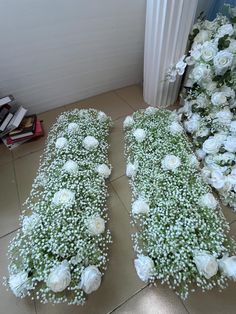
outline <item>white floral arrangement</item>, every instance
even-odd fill
[[[228,279],[236,279],[236,243],[229,235],[229,226],[221,210],[219,203],[214,196],[210,187],[203,179],[200,173],[198,161],[194,153],[176,113],[165,110],[154,110],[150,115],[150,108],[136,112],[125,119],[124,123],[127,164],[126,174],[129,178],[130,185],[132,190],[132,204],[131,211],[132,223],[137,226],[138,231],[132,235],[134,244],[134,249],[137,255],[134,264],[138,275],[142,281],[155,284],[157,280],[166,284],[184,299],[187,298],[189,292],[194,290],[196,286],[204,291],[209,290],[216,286],[220,289],[226,288]]]
[[[111,174],[111,167],[108,160],[108,147],[107,138],[112,120],[103,113],[93,109],[83,110],[76,109],[60,115],[50,131],[37,175],[34,181],[30,195],[25,204],[25,208],[20,219],[22,227],[9,245],[9,278],[5,278],[5,283],[17,297],[30,296],[39,300],[43,303],[55,303],[84,304],[87,295],[98,289],[105,271],[108,258],[108,245],[111,241],[110,231],[105,227],[108,219],[106,203],[107,193],[106,179]]]
[[[222,15],[218,15],[216,19],[212,21],[204,20],[198,20],[194,26],[191,35],[192,45],[188,55],[183,56],[177,64],[169,69],[168,78],[170,81],[174,81],[177,74],[182,75],[185,71],[187,64],[191,67],[185,85],[185,91],[183,94],[183,107],[180,108],[179,113],[180,119],[183,121],[185,130],[192,138],[198,159],[203,161],[203,168],[202,173],[206,181],[219,192],[220,197],[224,205],[230,205],[236,212],[236,100],[235,96],[236,76],[236,8],[229,7],[231,18]]]

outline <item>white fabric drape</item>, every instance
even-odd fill
[[[150,105],[158,107],[166,107],[172,104],[176,101],[178,95],[180,83],[180,78],[177,78],[176,83],[170,83],[164,79],[170,65],[175,63],[185,52],[189,32],[193,23],[197,6],[198,0],[147,0],[145,38],[144,61],[144,100]]]

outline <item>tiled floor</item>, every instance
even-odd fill
[[[215,291],[205,294],[198,292],[190,296],[188,300],[183,303],[167,286],[147,287],[139,280],[134,270],[133,263],[134,257],[130,235],[135,230],[129,225],[130,192],[125,174],[125,161],[123,155],[123,141],[122,122],[125,116],[138,109],[146,106],[142,96],[142,90],[140,86],[134,85],[86,99],[80,102],[55,109],[40,115],[40,119],[44,120],[45,135],[59,113],[67,109],[93,107],[104,111],[112,117],[114,124],[110,137],[110,161],[113,166],[113,172],[109,184],[109,191],[110,227],[113,237],[113,243],[110,248],[110,261],[100,289],[89,296],[85,306],[44,305],[27,299],[21,300],[16,299],[10,292],[6,291],[4,287],[0,286],[0,314],[26,314],[31,313],[44,314],[48,313],[53,314],[75,313],[96,314],[114,313],[119,314],[183,314],[187,313],[206,314],[230,314],[236,313],[236,287],[233,283],[222,294]],[[41,154],[44,146],[46,136],[38,141],[26,143],[10,153],[4,146],[0,144],[0,203],[1,209],[0,232],[0,277],[7,275],[7,262],[6,253],[9,240],[14,236],[15,230],[19,227],[18,220],[21,205],[29,193],[32,181],[35,176]],[[231,224],[232,235],[236,236],[236,214],[232,213],[229,208],[224,208],[224,212],[227,219]]]

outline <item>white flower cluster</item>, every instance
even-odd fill
[[[133,223],[139,226],[138,231],[133,235],[134,249],[137,254],[134,264],[137,273],[142,281],[153,283],[157,280],[165,282],[183,298],[186,298],[193,284],[200,287],[205,291],[217,286],[221,289],[227,286],[227,278],[236,279],[236,243],[228,236],[229,226],[224,217],[218,202],[213,195],[211,189],[201,176],[197,159],[192,152],[192,148],[178,121],[178,114],[165,110],[158,110],[151,115],[145,110],[136,111],[124,124],[127,162],[127,169],[126,173],[129,178],[133,196],[131,215]],[[137,130],[146,136],[140,141],[137,137]],[[133,122],[127,125],[128,120]]]
[[[218,191],[222,200],[225,205],[230,205],[236,212],[236,114],[236,99],[235,95],[236,77],[236,37],[235,24],[224,16],[219,16],[211,22],[207,20],[204,21],[200,20],[193,26],[192,37],[193,44],[188,56],[183,59],[186,64],[191,65],[190,73],[186,85],[186,91],[183,95],[184,101],[184,105],[179,111],[180,118],[183,122],[185,130],[191,135],[196,149],[196,153],[200,160],[203,160],[203,174],[207,182]]]
[[[105,179],[109,177],[111,170],[108,159],[108,145],[107,140],[111,119],[104,113],[93,109],[83,110],[77,109],[63,113],[51,129],[48,138],[47,143],[41,163],[29,197],[26,203],[21,217],[22,227],[9,245],[9,277],[5,282],[17,297],[24,297],[28,295],[35,297],[45,304],[49,302],[56,303],[83,304],[86,299],[86,295],[98,289],[103,275],[106,268],[108,245],[111,241],[110,231],[106,229],[106,223],[108,218],[106,204],[107,190]]]

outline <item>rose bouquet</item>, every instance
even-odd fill
[[[231,19],[221,15],[211,22],[207,20],[199,20],[194,26],[191,34],[192,46],[188,55],[182,57],[180,61],[174,66],[169,69],[168,78],[173,82],[177,74],[182,75],[188,64],[190,68],[183,95],[184,105],[179,111],[180,116],[184,124],[185,130],[191,135],[198,158],[203,161],[204,167],[202,172],[207,182],[218,191],[222,200],[225,205],[231,205],[236,211],[236,101],[235,97],[236,75],[236,33],[235,28],[236,16],[236,12],[235,8],[230,8]]]
[[[236,243],[229,236],[229,226],[223,215],[219,204],[213,195],[211,189],[201,176],[199,170],[199,163],[186,136],[176,113],[165,110],[150,107],[143,111],[138,111],[125,119],[124,123],[127,161],[126,173],[129,178],[132,191],[132,206],[131,210],[132,222],[138,225],[138,231],[133,235],[134,247],[137,257],[134,262],[137,273],[141,280],[152,283],[159,279],[161,283],[166,283],[183,298],[187,297],[190,290],[194,289],[194,285],[202,288],[203,292],[217,286],[221,289],[227,285],[228,278],[236,280],[236,256],[232,256],[236,251]]]
[[[50,131],[44,153],[41,159],[40,166],[32,187],[30,195],[25,204],[25,208],[20,219],[22,227],[11,242],[9,248],[9,278],[5,278],[5,283],[17,297],[24,297],[28,295],[39,300],[44,303],[50,302],[55,303],[82,304],[85,300],[85,296],[99,288],[102,276],[106,268],[108,244],[112,241],[109,230],[104,230],[107,219],[106,206],[107,189],[105,179],[110,175],[111,169],[107,159],[108,144],[106,140],[111,122],[110,118],[103,113],[92,109],[86,110],[75,110],[63,113],[57,120]]]

